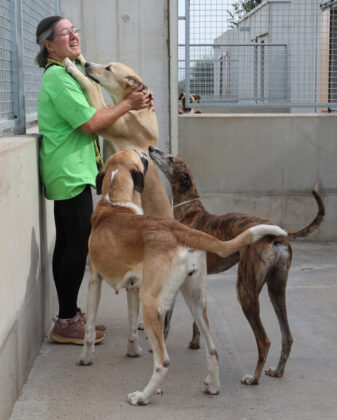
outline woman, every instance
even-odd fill
[[[85,330],[85,316],[77,306],[78,293],[84,274],[88,249],[88,240],[91,228],[90,219],[93,209],[91,187],[95,187],[95,180],[97,173],[96,156],[93,138],[93,134],[114,122],[128,111],[142,109],[152,105],[152,93],[144,94],[141,86],[130,94],[119,104],[98,110],[90,106],[78,82],[67,73],[63,67],[63,60],[67,57],[72,61],[81,54],[79,32],[68,19],[58,16],[51,16],[42,20],[37,27],[36,39],[41,49],[36,58],[36,63],[45,69],[41,85],[38,102],[38,125],[42,138],[40,150],[40,171],[47,199],[54,200],[54,212],[56,231],[56,240],[52,265],[59,305],[59,313],[50,337],[54,341],[64,343],[83,344]],[[96,326],[96,342],[103,341],[106,330],[104,326]]]

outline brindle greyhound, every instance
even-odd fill
[[[282,336],[282,348],[280,358],[276,368],[270,368],[264,372],[271,377],[282,377],[289,356],[293,340],[288,323],[286,304],[286,285],[292,257],[292,250],[287,238],[266,237],[235,254],[224,258],[212,253],[207,253],[207,273],[218,273],[226,270],[239,262],[237,282],[237,294],[244,313],[253,330],[256,339],[258,350],[258,359],[254,375],[245,375],[240,382],[249,385],[258,383],[270,346],[270,342],[260,319],[259,300],[259,294],[264,284],[267,283],[269,295],[278,319]],[[171,182],[174,206],[174,216],[180,222],[195,229],[205,232],[222,240],[232,239],[247,229],[259,224],[270,224],[268,220],[246,214],[236,213],[230,213],[220,216],[210,214],[204,208],[192,179],[191,173],[187,165],[180,157],[166,154],[157,148],[151,146],[149,150],[150,156]],[[318,193],[313,191],[318,207],[318,212],[314,220],[306,227],[297,232],[288,233],[288,238],[296,238],[305,236],[318,227],[322,220],[325,212],[323,203]],[[194,349],[199,348],[199,339],[200,335],[197,327],[194,322],[193,329],[193,337],[189,346]]]

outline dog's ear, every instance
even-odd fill
[[[183,173],[180,178],[179,188],[178,189],[179,193],[183,193],[187,191],[190,187],[192,184],[191,179],[188,173]]]
[[[198,101],[200,101],[201,98],[200,95],[194,95],[195,99]]]
[[[134,183],[134,187],[137,192],[142,193],[144,189],[144,177],[142,173],[138,171],[132,169],[131,174]]]
[[[135,89],[141,85],[143,86],[143,87],[142,91],[145,92],[148,90],[148,87],[140,80],[135,79],[133,76],[129,76],[125,77],[125,78],[127,86],[129,86]]]
[[[181,93],[179,96],[179,100],[180,100],[184,97],[184,93]]]
[[[101,195],[102,193],[102,185],[105,174],[104,168],[105,167],[101,168],[96,177],[96,189],[97,195]]]

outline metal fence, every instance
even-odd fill
[[[0,0],[0,135],[7,131],[19,134],[25,133],[27,124],[37,120],[37,100],[42,73],[34,62],[38,49],[35,40],[36,27],[40,20],[47,16],[59,13],[59,0]]]
[[[324,1],[320,0],[179,0],[179,29],[178,62],[179,92],[186,91],[186,107],[209,108],[278,108],[294,111],[303,110],[337,110],[337,0]],[[200,95],[200,103],[194,104],[189,102],[190,94]]]

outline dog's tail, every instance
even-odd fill
[[[318,227],[321,223],[325,215],[325,207],[321,198],[316,188],[311,192],[314,197],[316,201],[318,207],[318,211],[316,216],[312,222],[309,225],[302,229],[298,231],[294,232],[289,232],[287,236],[291,239],[293,239],[306,236]]]
[[[183,245],[189,248],[198,249],[209,252],[212,252],[224,258],[233,254],[245,247],[268,235],[276,236],[287,237],[287,232],[275,225],[262,224],[251,227],[233,239],[228,241],[221,241],[205,233],[191,229],[186,226],[183,228],[176,231],[177,233],[178,241]]]

